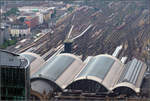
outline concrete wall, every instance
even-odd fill
[[[2,45],[4,41],[4,33],[2,29],[0,29],[0,45]]]

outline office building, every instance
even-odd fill
[[[26,35],[30,34],[30,29],[27,24],[12,24],[11,27],[10,31],[12,36],[16,36],[17,37]]]
[[[30,70],[29,72],[30,67],[28,59],[19,55],[2,50],[0,50],[0,100],[4,100],[19,101],[24,100],[28,101],[28,100],[30,96]]]

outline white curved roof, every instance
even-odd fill
[[[65,53],[63,53],[58,55],[61,55],[68,56],[73,58],[79,61],[79,62],[83,62],[82,61],[80,58],[73,54]]]
[[[90,59],[88,63],[84,66],[83,70],[81,71],[75,79],[74,82],[75,82],[81,79],[90,79],[100,83],[101,85],[105,85],[103,86],[107,88],[105,89],[111,90],[110,88],[114,86],[119,78],[120,74],[123,68],[123,64],[117,59],[116,58],[106,54],[102,55],[99,55],[94,57]],[[120,71],[120,72],[116,72],[116,71]],[[113,80],[112,78],[113,76]],[[116,74],[118,75],[115,75]]]
[[[53,82],[62,89],[68,88],[69,87],[73,87],[70,85],[74,84],[79,81],[88,80],[95,81],[101,85],[109,91],[111,91],[118,87],[125,87],[130,88],[137,93],[140,91],[140,87],[144,74],[144,73],[146,70],[146,66],[143,62],[139,61],[140,62],[139,64],[137,60],[136,64],[134,61],[136,60],[132,60],[132,65],[125,65],[119,60],[117,58],[110,55],[105,54],[99,55],[89,58],[87,62],[82,62],[82,60],[76,56],[72,54],[66,53],[62,53],[64,54],[60,54],[53,58],[48,60],[41,68],[38,72],[33,75],[33,78],[37,78],[40,76],[39,75],[44,78]],[[131,78],[131,81],[137,81],[135,82],[129,82],[128,78]],[[131,72],[131,69],[133,73],[129,73]],[[136,79],[133,78],[136,77]]]
[[[112,56],[105,54],[103,55],[99,55],[92,58],[90,58],[89,62],[85,65],[83,69],[78,75],[75,79],[70,85],[80,80],[86,79],[95,81],[99,83],[99,84],[104,86],[107,90],[111,91],[118,87],[127,87],[133,90],[134,92],[139,93],[140,91],[140,89],[141,83],[143,79],[144,73],[146,70],[146,65],[142,62],[138,60],[134,59],[127,64],[128,65],[125,65],[120,61],[116,58]]]
[[[21,53],[21,55],[29,55],[38,59],[39,59],[44,62],[44,59],[38,55],[34,53],[30,52],[23,52],[25,53]]]
[[[36,54],[31,52],[26,52],[19,54],[29,59],[30,63],[30,68],[31,66],[30,71],[30,75],[33,75],[36,71],[40,69],[43,63],[44,65],[45,61],[43,58]]]
[[[108,54],[101,54],[94,57],[104,56],[112,59],[116,61],[121,64],[123,63],[120,61],[120,60],[113,56]]]
[[[33,78],[38,77],[40,75],[45,78],[56,83],[59,87],[63,88],[67,86],[81,69],[83,64],[82,60],[76,56],[68,53],[62,53],[64,54],[60,54],[53,58],[47,61],[46,62],[41,68],[41,69],[37,70],[39,71],[33,75]]]

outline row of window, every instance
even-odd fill
[[[2,79],[7,79],[12,80],[16,79],[21,80],[19,79],[24,80],[25,76],[25,74],[24,76],[25,72],[24,69],[19,69],[15,68],[11,69],[13,68],[3,68],[2,70],[1,68],[1,73]]]
[[[25,97],[19,96],[13,96],[11,97],[2,97],[1,100],[4,101],[25,101]]]
[[[13,96],[25,96],[25,89],[23,88],[19,88],[9,87],[5,88],[7,87],[3,87],[2,89],[1,87],[2,96],[7,96],[5,97],[10,96],[10,97]]]
[[[30,72],[26,72],[25,69],[21,69],[13,68],[14,69],[10,68],[1,68],[1,79],[0,77],[1,81],[1,86],[3,87],[12,86],[16,87],[14,86],[24,87],[26,83],[24,82],[30,82],[27,80],[30,80],[29,75],[28,77],[29,73]]]

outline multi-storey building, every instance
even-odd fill
[[[0,51],[0,101],[6,100],[17,101],[28,100],[30,96],[30,74],[29,69],[30,67],[28,59],[26,59],[26,58],[16,54],[1,50]]]
[[[39,23],[39,17],[37,16],[30,16],[25,18],[25,23],[29,26],[27,27],[32,28],[36,27]]]
[[[19,36],[26,35],[30,34],[30,29],[27,24],[12,24],[11,27],[10,31],[12,36],[17,36],[18,37]]]
[[[2,45],[3,44],[5,40],[9,40],[10,38],[9,26],[3,25],[1,25],[0,28],[0,45]]]
[[[0,45],[2,45],[4,41],[4,31],[1,27],[0,29]]]

